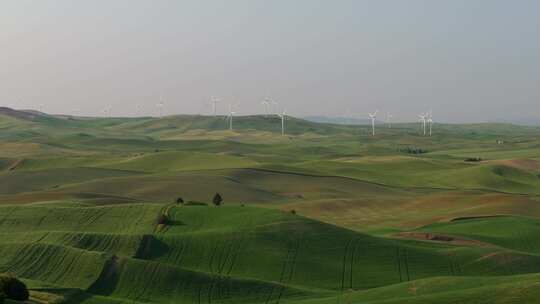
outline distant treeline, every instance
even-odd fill
[[[423,149],[418,147],[412,147],[411,146],[407,147],[398,149],[398,152],[412,154],[421,154],[428,153],[428,150]]]

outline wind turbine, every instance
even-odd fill
[[[233,111],[233,107],[230,103],[229,106],[229,113],[228,117],[229,121],[229,130],[233,131],[233,118],[236,113]]]
[[[279,116],[278,109],[278,103],[274,100],[269,101],[271,102],[271,105],[273,105],[275,110],[275,114]]]
[[[213,114],[214,118],[216,116],[217,106],[217,105],[220,101],[221,100],[215,97],[213,97],[211,98],[211,102],[213,109]]]
[[[163,109],[164,105],[162,96],[160,96],[160,100],[156,105],[158,109],[159,113],[159,118],[162,118],[163,114]]]
[[[271,104],[271,102],[269,98],[265,98],[261,103],[263,105],[265,112],[265,116],[268,117],[269,113],[269,108]]]
[[[136,115],[136,116],[140,116],[140,115],[142,111],[142,106],[140,105],[136,105],[135,109]]]
[[[432,111],[430,111],[429,114],[427,121],[429,124],[429,134],[430,138],[432,136],[432,132],[433,120]]]
[[[393,118],[393,115],[389,113],[387,113],[386,116],[386,123],[388,124],[388,128],[392,128],[392,123],[391,119]]]
[[[110,117],[111,112],[112,108],[111,106],[108,106],[104,108],[101,112],[103,113],[104,117]]]
[[[285,121],[287,116],[286,111],[286,109],[284,109],[282,113],[277,115],[281,118],[281,130],[282,136],[285,135]]]
[[[421,124],[422,122],[423,134],[425,137],[426,133],[426,122],[429,115],[428,113],[423,113],[418,116],[420,119]]]
[[[374,113],[368,113],[368,115],[371,121],[372,125],[372,136],[375,136],[375,122],[378,111],[377,109]]]

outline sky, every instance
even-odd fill
[[[367,118],[368,112],[391,113],[399,122],[416,120],[419,113],[432,110],[436,122],[476,122],[540,118],[540,0],[334,0],[103,0],[83,1],[61,0],[0,0],[0,105],[23,109],[41,109],[46,112],[82,115],[100,115],[109,107],[113,116],[158,115],[157,103],[162,99],[164,114],[212,114],[210,100],[214,96],[220,99],[217,113],[226,113],[231,103],[237,115],[263,113],[262,100],[267,97],[278,102],[274,109],[296,116],[322,115]]]

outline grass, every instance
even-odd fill
[[[0,109],[0,272],[13,272],[30,287],[33,302],[42,303],[318,303],[536,303],[540,298],[536,288],[540,282],[540,229],[540,128],[495,124],[461,125],[436,125],[434,137],[419,136],[417,124],[396,124],[392,129],[378,128],[377,137],[371,137],[367,126],[318,124],[298,119],[287,120],[287,136],[281,136],[278,117],[250,116],[236,118],[234,131],[227,130],[223,117],[175,116],[162,118],[70,118],[48,115],[31,115]],[[426,234],[444,236],[460,241],[441,241],[409,237]],[[224,207],[212,206],[211,199],[218,192],[224,197]],[[155,219],[165,212],[168,224],[158,226]],[[406,154],[407,146],[425,150],[423,154]],[[179,197],[198,204],[172,204]],[[468,157],[481,157],[482,162],[466,163]]]

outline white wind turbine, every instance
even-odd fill
[[[159,118],[162,118],[163,114],[163,109],[164,105],[162,96],[160,96],[160,100],[156,105],[157,109],[158,107]]]
[[[142,110],[142,106],[140,105],[136,105],[135,110],[137,118],[138,117],[141,115]]]
[[[372,136],[375,136],[375,122],[378,111],[377,109],[374,113],[368,113],[368,115],[371,121],[372,127]]]
[[[277,115],[281,118],[281,130],[282,136],[285,135],[285,121],[287,118],[286,109],[284,109],[282,113]]]
[[[229,130],[233,131],[233,118],[236,113],[233,110],[233,105],[231,104],[229,104],[229,113],[228,117],[229,123]]]
[[[424,137],[426,134],[426,125],[427,119],[429,115],[428,113],[423,113],[418,116],[422,125],[423,133]]]
[[[386,116],[386,122],[388,126],[388,128],[392,128],[392,121],[393,115],[391,113],[387,113]]]
[[[432,136],[432,132],[433,120],[432,111],[430,111],[428,116],[427,121],[429,125],[429,136]]]
[[[275,100],[271,100],[270,102],[272,106],[273,106],[275,111],[274,114],[278,115],[279,117],[278,108],[278,104]]]
[[[261,103],[263,105],[265,113],[265,116],[268,117],[269,113],[269,109],[271,105],[271,102],[269,98],[265,98]]]
[[[215,117],[217,114],[217,104],[220,103],[220,99],[216,98],[217,97],[213,97],[211,98],[211,102],[213,109],[213,116]]]
[[[106,117],[110,117],[112,107],[110,106],[106,107],[102,110],[103,115]]]

